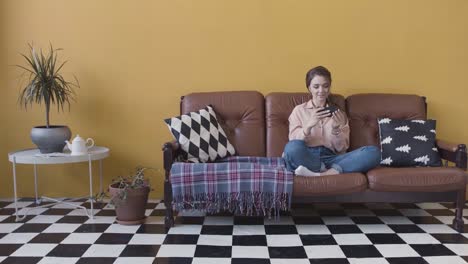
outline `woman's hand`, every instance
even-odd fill
[[[310,134],[310,132],[311,128],[315,126],[319,121],[331,115],[329,110],[325,111],[319,111],[323,109],[324,108],[314,108],[310,110],[310,115],[311,115],[307,123],[304,124],[304,132],[306,135]]]
[[[339,109],[332,114],[332,118],[334,122],[333,127],[334,129],[338,129],[343,126],[346,125],[347,121],[346,115]]]

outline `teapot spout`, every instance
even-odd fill
[[[65,140],[65,142],[67,145],[68,149],[70,149],[71,151],[72,147],[72,144],[67,140]]]

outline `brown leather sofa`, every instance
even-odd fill
[[[455,144],[437,139],[437,147],[445,163],[445,167],[421,167],[399,168],[380,167],[371,170],[366,174],[354,173],[317,177],[306,177],[298,175],[294,176],[293,203],[336,202],[456,202],[456,214],[453,224],[455,229],[462,231],[464,226],[462,212],[465,201],[467,157],[465,144]],[[185,113],[198,110],[209,104],[213,105],[220,122],[240,156],[265,156],[269,157],[280,156],[288,140],[288,118],[294,107],[309,100],[311,96],[307,93],[271,93],[265,96],[255,91],[236,91],[228,92],[193,93],[181,98],[180,112]],[[350,150],[367,145],[379,146],[377,117],[387,117],[397,119],[426,119],[427,109],[425,97],[414,95],[388,94],[357,94],[345,98],[340,95],[332,95],[329,99],[346,111],[351,129],[350,142]],[[178,154],[178,145],[174,142],[169,142],[163,145],[165,172],[164,198],[166,209],[165,225],[168,229],[174,222],[174,215],[171,204],[172,200],[172,193],[170,181],[170,169]]]

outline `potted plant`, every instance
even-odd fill
[[[32,44],[29,44],[29,55],[21,54],[26,61],[26,66],[16,65],[25,71],[28,76],[28,81],[20,93],[19,100],[20,105],[27,109],[28,105],[36,103],[45,105],[46,123],[44,126],[37,126],[31,129],[31,139],[33,143],[37,145],[41,153],[62,152],[65,145],[65,140],[69,140],[71,136],[71,131],[67,126],[61,125],[51,125],[49,116],[51,105],[56,103],[58,111],[63,110],[66,103],[70,109],[70,100],[74,100],[74,95],[73,87],[79,87],[79,84],[75,76],[76,83],[66,81],[60,72],[66,62],[59,64],[57,62],[57,53],[62,49],[54,49],[50,44],[50,49],[48,54],[43,54],[42,48],[38,54]]]
[[[121,176],[112,182],[109,187],[110,199],[110,203],[114,205],[115,207],[117,218],[117,222],[124,225],[139,224],[144,222],[146,218],[145,211],[149,193],[151,190],[149,179],[145,178],[144,171],[153,168],[137,167],[135,172],[127,176]]]

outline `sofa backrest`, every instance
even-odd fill
[[[232,91],[228,92],[216,92],[194,93],[185,96],[181,98],[181,114],[199,110],[209,104],[213,106],[220,123],[227,135],[230,142],[232,143],[239,155],[246,156],[265,156],[265,109],[264,98],[261,93],[254,91]]]
[[[289,128],[288,118],[295,106],[307,102],[311,98],[309,93],[271,93],[265,96],[256,91],[232,91],[228,92],[216,92],[192,93],[181,98],[181,114],[199,110],[210,103],[218,115],[219,121],[225,131],[230,141],[234,146],[239,154],[243,156],[259,156],[276,157],[281,155],[288,140]],[[426,107],[425,98],[417,95],[391,94],[358,94],[347,97],[346,102],[342,95],[330,95],[330,100],[341,108],[346,110],[351,131],[350,138],[350,151],[359,147],[369,145],[379,146],[379,140],[377,118],[410,119],[426,119]]]
[[[266,134],[266,156],[271,157],[276,157],[281,156],[285,146],[288,141],[289,127],[288,119],[295,106],[306,102],[311,99],[310,93],[271,93],[265,96],[266,125],[267,129]],[[345,108],[345,100],[343,96],[338,94],[329,96],[330,101],[344,110]]]
[[[408,119],[426,119],[426,105],[425,98],[417,95],[389,94],[356,94],[346,98],[346,106],[350,127],[350,147],[348,151],[367,145],[372,145],[379,146],[379,131],[377,118]]]

